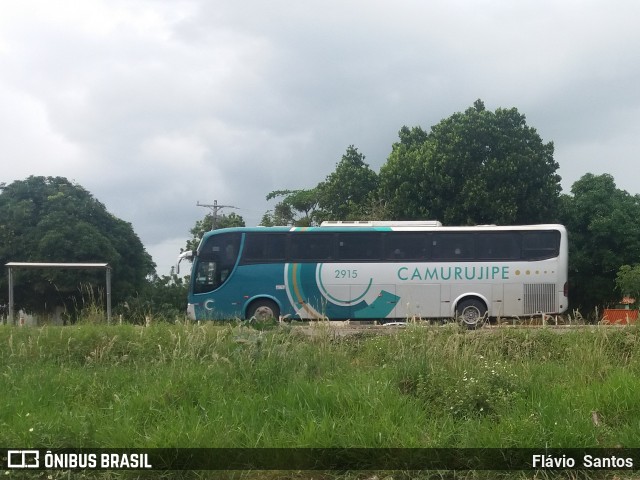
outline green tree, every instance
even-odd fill
[[[400,130],[400,141],[393,145],[391,154],[380,172],[381,198],[386,200],[391,217],[399,219],[430,219],[439,220],[446,224],[522,224],[556,220],[561,188],[557,162],[553,158],[553,143],[544,143],[534,128],[527,126],[524,116],[515,109],[498,109],[494,112],[487,111],[482,101],[478,101],[463,113],[457,113],[435,125],[428,133],[418,127],[411,129],[404,127]]]
[[[176,274],[159,276],[155,275],[148,278],[144,289],[138,294],[129,296],[114,309],[114,314],[123,316],[131,323],[144,324],[149,317],[154,321],[172,321],[185,318],[189,282],[188,278],[180,278]]]
[[[0,261],[3,265],[10,261],[37,262],[108,262],[112,268],[112,300],[114,304],[144,287],[146,277],[154,273],[155,265],[130,224],[114,216],[86,190],[62,177],[40,177],[32,176],[22,181],[16,181],[0,189]],[[62,304],[70,308],[83,303],[79,285],[104,288],[104,272],[73,270],[17,271],[15,293],[17,306],[37,311],[43,311]],[[0,281],[0,301],[7,302],[6,274]]]
[[[380,191],[380,197],[385,200],[390,217],[399,220],[424,219],[441,219],[439,211],[441,207],[438,199],[429,194],[430,184],[434,179],[435,173],[430,162],[432,147],[427,141],[429,135],[419,127],[410,128],[403,126],[399,133],[400,140],[392,146],[392,151],[387,161],[381,168],[379,177]]]
[[[622,265],[616,275],[616,284],[622,296],[629,295],[636,300],[636,302],[640,301],[640,264],[634,265]]]
[[[335,171],[316,187],[319,209],[317,216],[318,221],[327,220],[357,220],[366,219],[371,216],[371,206],[375,201],[374,196],[378,188],[378,176],[365,161],[365,156],[359,152],[354,146],[350,145],[341,160],[337,163]]]
[[[632,196],[627,192],[616,187],[613,177],[607,174],[599,175],[588,173],[573,184],[570,195],[563,195],[560,219],[568,227],[570,243],[570,298],[573,306],[589,312],[594,307],[617,302],[619,295],[615,290],[616,274],[622,265],[631,265],[637,262],[640,257],[640,225],[637,220],[640,216],[640,195]]]
[[[278,190],[270,192],[265,199],[270,200],[280,197],[282,198],[276,205],[273,211],[266,212],[260,225],[264,226],[286,225],[307,226],[311,226],[314,220],[314,216],[318,203],[318,193],[316,189],[300,189],[298,190]]]
[[[210,212],[201,220],[196,221],[195,226],[190,231],[192,238],[187,240],[185,250],[196,250],[204,234],[208,231],[212,230],[213,224],[213,216]],[[245,222],[243,217],[233,212],[228,215],[221,215],[217,217],[215,229],[218,229],[236,227],[245,227]]]

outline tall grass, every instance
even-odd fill
[[[27,447],[426,447],[640,447],[640,344],[638,327],[613,328],[597,326],[557,333],[547,329],[525,330],[503,328],[471,332],[449,325],[438,327],[411,326],[388,335],[335,336],[330,329],[318,328],[315,335],[301,334],[296,328],[286,327],[260,331],[240,325],[202,324],[136,326],[81,324],[72,327],[0,328],[0,444]]]

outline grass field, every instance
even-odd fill
[[[386,335],[359,334],[339,338],[320,324],[315,335],[303,335],[290,326],[262,330],[239,325],[210,323],[202,325],[111,326],[90,324],[67,327],[18,328],[0,325],[0,445],[45,448],[78,447],[114,448],[205,447],[529,447],[533,448],[640,447],[640,331],[637,326],[617,327],[594,326],[557,333],[543,327],[535,330],[502,328],[466,332],[455,326],[409,326]],[[326,473],[327,478],[374,478],[369,474]],[[417,473],[388,472],[376,478],[416,478]],[[283,478],[321,478],[320,474],[289,473]],[[424,478],[453,478],[444,473],[424,473]],[[467,472],[454,478],[478,478],[486,474]],[[243,472],[226,476],[261,478],[265,476]],[[592,474],[565,478],[604,478],[607,474]],[[41,478],[76,478],[54,474]],[[219,478],[202,472],[197,478]],[[534,478],[550,478],[541,473]]]

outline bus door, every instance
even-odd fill
[[[509,316],[518,316],[523,314],[523,283],[507,283],[503,285],[503,311],[509,313]]]
[[[453,316],[452,310],[451,297],[451,284],[440,284],[440,311],[438,316],[441,317],[449,318]]]
[[[503,284],[493,284],[492,288],[491,307],[489,313],[490,317],[500,317],[504,316],[503,291]]]

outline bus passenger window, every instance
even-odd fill
[[[474,258],[473,238],[473,234],[463,233],[439,233],[434,234],[432,243],[433,247],[433,260],[466,260]]]
[[[284,261],[286,257],[286,232],[276,233],[259,233],[251,232],[246,234],[244,250],[241,259],[242,264],[277,263]]]
[[[557,231],[528,231],[523,232],[522,253],[524,260],[538,260],[555,257],[559,255],[560,239],[560,233]]]
[[[423,260],[428,258],[428,233],[396,232],[390,232],[385,235],[385,259],[389,261],[402,260]]]
[[[477,260],[516,260],[520,258],[520,252],[519,235],[514,232],[482,232],[477,234]]]
[[[327,261],[332,259],[333,235],[310,233],[301,233],[290,236],[290,251],[289,260],[292,262],[317,261]]]
[[[382,238],[378,233],[363,232],[359,233],[342,233],[338,234],[338,243],[339,259],[349,261],[368,260],[379,260],[381,256],[381,242]]]

